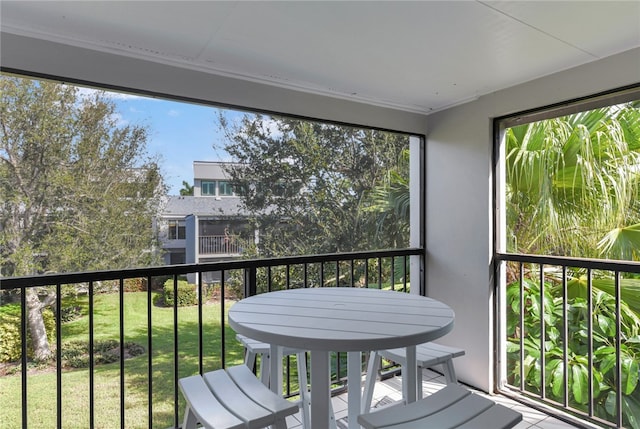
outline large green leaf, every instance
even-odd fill
[[[636,314],[640,315],[640,279],[621,279],[620,283],[621,289],[621,300],[625,302]],[[569,298],[581,297],[586,298],[587,284],[587,280],[585,276],[571,279],[567,283]],[[615,296],[615,284],[614,279],[599,278],[591,280],[594,288]]]
[[[639,368],[638,363],[636,359],[628,355],[623,357],[621,361],[622,369],[622,388],[624,394],[629,395],[635,390],[638,384],[638,380]]]
[[[573,395],[576,402],[580,404],[587,404],[589,398],[588,385],[588,372],[585,366],[578,364],[571,365],[571,370],[572,378],[570,382]]]
[[[555,359],[547,366],[547,372],[549,373],[552,392],[555,397],[560,397],[560,396],[564,390],[564,365],[562,359]]]
[[[613,255],[622,259],[632,260],[634,254],[640,252],[640,223],[637,224],[616,228],[607,233],[603,239],[597,245],[604,255]]]
[[[640,429],[640,401],[630,396],[624,396],[622,399],[623,410],[623,414],[626,415],[629,424],[632,429]]]

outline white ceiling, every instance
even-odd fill
[[[192,1],[2,1],[0,5],[0,29],[4,32],[33,37],[279,86],[416,112],[428,113],[471,100],[479,96],[640,46],[640,1],[354,1]]]

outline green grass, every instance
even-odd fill
[[[152,308],[152,333],[153,367],[152,385],[153,427],[164,428],[173,427],[174,405],[174,388],[173,384],[174,364],[174,316],[173,309],[154,306]],[[148,350],[143,355],[125,360],[125,428],[148,427]],[[96,428],[114,428],[120,426],[120,363],[95,366],[94,374],[94,404]],[[56,371],[29,373],[27,382],[28,404],[28,427],[56,428]],[[62,372],[62,426],[73,428],[89,427],[89,369]],[[181,307],[178,313],[178,376],[182,377],[196,373],[198,369],[198,316],[197,307]],[[203,341],[204,369],[209,372],[222,366],[221,346],[221,304],[208,304],[203,307]],[[124,321],[125,341],[132,341],[147,348],[147,292],[125,293],[124,306]],[[117,294],[96,295],[94,306],[94,339],[119,339],[119,306]],[[21,375],[0,376],[0,421],[4,427],[20,427],[22,407],[21,400]],[[87,299],[80,300],[84,313],[83,318],[62,325],[62,341],[75,340],[88,340],[89,319],[87,315]],[[242,363],[243,349],[235,339],[235,333],[226,325],[225,331],[226,353],[226,365]],[[183,412],[185,406],[179,394],[179,417]]]

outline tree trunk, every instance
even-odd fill
[[[26,301],[28,309],[28,325],[31,336],[31,338],[35,360],[48,360],[52,357],[52,353],[50,349],[42,313],[43,306],[36,291],[32,288],[28,288],[26,292]]]

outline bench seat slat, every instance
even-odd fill
[[[256,403],[241,390],[224,370],[210,371],[202,376],[219,402],[232,412],[237,413],[238,418],[248,423],[251,422],[251,427],[261,428],[273,423],[274,419],[272,413],[268,410]],[[238,413],[241,409],[242,413]]]
[[[462,425],[459,426],[458,429],[495,429],[510,428],[519,423],[522,419],[522,415],[514,410],[496,404],[480,415]]]
[[[416,353],[417,363],[419,367],[429,367],[441,364],[453,358],[463,356],[466,352],[462,349],[455,348],[429,342],[431,343],[427,343],[419,344],[416,348]],[[378,351],[382,356],[389,360],[400,363],[406,361],[406,349],[401,348]]]
[[[358,422],[367,429],[404,429],[427,428],[450,429],[458,428],[475,429],[509,429],[522,420],[521,414],[507,408],[479,395],[473,394],[467,389],[459,385],[449,385],[424,399],[406,405],[402,404],[385,408],[381,410],[359,416]]]
[[[183,378],[179,380],[179,385],[186,400],[188,409],[184,412],[188,415],[190,411],[198,418],[196,420],[207,427],[214,427],[214,424],[229,429],[240,429],[245,428],[244,422],[231,413],[220,403],[215,398],[201,376],[197,375]]]
[[[298,405],[281,397],[277,396],[256,378],[254,374],[244,365],[240,365],[234,367],[228,368],[227,372],[236,384],[244,391],[245,395],[262,406],[278,418],[282,418],[296,413],[298,409]]]

